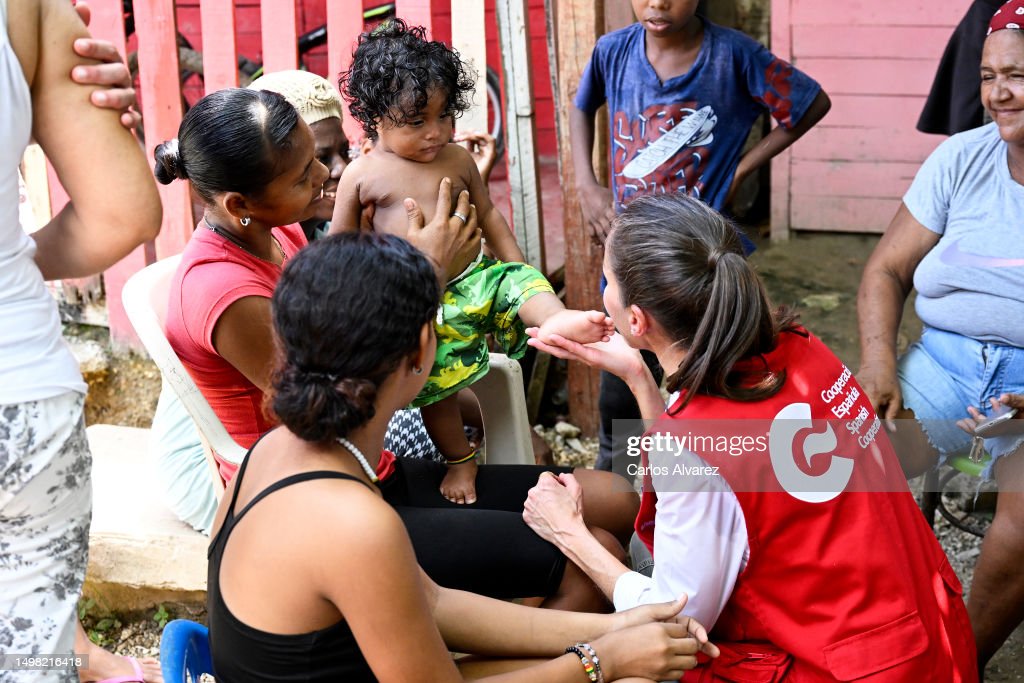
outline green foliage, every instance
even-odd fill
[[[162,629],[170,619],[171,616],[163,604],[160,604],[157,609],[152,618],[158,625]]]
[[[117,617],[109,616],[100,619],[93,624],[90,628],[86,628],[87,634],[90,640],[94,643],[102,647],[108,647],[114,644],[114,637],[124,625]]]
[[[91,598],[79,600],[78,607],[78,617],[79,621],[83,620],[88,616],[95,605],[95,600]]]

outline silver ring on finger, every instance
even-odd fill
[[[468,222],[468,216],[460,212],[457,211],[452,214],[452,217],[460,218],[464,225]]]

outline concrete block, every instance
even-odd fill
[[[162,490],[149,450],[149,430],[109,425],[94,425],[86,428],[93,457],[93,516],[90,534],[90,555],[84,594],[94,599],[101,608],[119,611],[148,609],[160,603],[193,603],[205,601],[208,538],[177,519],[163,501]]]

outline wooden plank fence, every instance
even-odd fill
[[[134,13],[138,47],[139,93],[144,124],[145,154],[151,160],[156,144],[176,136],[183,109],[178,56],[175,0],[135,0]],[[154,244],[137,250],[103,274],[112,340],[118,345],[138,347],[138,342],[120,304],[121,289],[128,277],[149,263],[181,252],[194,228],[189,184],[181,181],[158,187],[165,212],[161,232]],[[412,25],[424,25],[431,34],[437,10],[445,3],[454,19],[451,26],[439,26],[438,37],[450,31],[463,57],[480,73],[474,109],[460,120],[459,129],[486,129],[487,109],[485,78],[487,65],[483,2],[479,0],[396,0],[396,14]],[[517,117],[530,110],[527,74],[516,77],[517,96],[508,98],[506,138],[516,153],[509,158],[509,176],[517,179],[517,192],[529,199],[514,210],[512,225],[523,245],[529,245],[530,262],[542,267],[543,256],[540,217],[537,207],[538,190],[532,125],[516,125]],[[241,4],[230,0],[201,0],[200,11],[205,92],[237,86],[236,15]],[[298,65],[296,12],[298,0],[263,0],[260,6],[263,63],[267,72],[294,68]],[[322,0],[328,29],[328,80],[336,85],[337,75],[349,66],[354,42],[363,28],[363,3],[355,0]],[[506,29],[504,64],[511,64],[514,56],[528,51],[527,0],[497,0],[501,15],[516,23]],[[126,52],[121,0],[89,0],[93,15],[91,33],[111,41]],[[68,200],[51,168],[46,175],[41,169],[26,181],[37,190],[46,184],[53,214],[62,209]],[[357,123],[346,113],[344,127],[351,142],[358,143],[363,135]],[[96,279],[72,283],[80,289],[96,288]]]
[[[818,80],[833,100],[833,108],[826,118],[793,147],[772,161],[772,238],[785,239],[791,229],[880,233],[887,227],[920,164],[943,138],[916,132],[915,125],[946,42],[970,3],[966,0],[936,3],[928,0],[849,0],[841,5],[817,0],[772,0],[772,51]]]

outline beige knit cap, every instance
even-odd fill
[[[342,118],[342,105],[340,97],[334,87],[324,78],[311,72],[298,70],[287,70],[266,74],[253,81],[248,87],[252,89],[270,91],[278,93],[294,106],[303,120],[309,125],[330,117]]]

